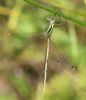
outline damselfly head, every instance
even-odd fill
[[[53,23],[55,27],[63,27],[64,23],[64,22],[62,18],[63,17],[58,16],[52,17],[54,16],[49,16],[48,18],[47,16],[47,21],[52,24]]]
[[[55,24],[56,19],[54,18],[56,17],[50,16],[48,18],[47,16],[47,21],[51,24]]]

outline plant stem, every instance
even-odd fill
[[[52,6],[47,4],[46,6],[46,3],[42,2],[43,1],[39,2],[39,0],[34,1],[36,0],[23,0],[37,7],[45,10],[52,13],[53,14],[57,13],[56,12],[54,6],[50,7]]]
[[[60,14],[60,16],[64,17],[64,18],[74,22],[83,26],[86,26],[86,22],[85,21],[81,21],[81,20],[76,18],[75,16],[67,14],[64,13],[66,12],[63,12],[60,8],[61,12],[59,13],[58,7],[57,7],[50,5],[47,4],[41,1],[40,3],[39,0],[34,1],[36,0],[23,0],[35,6],[45,10],[52,13],[53,15],[57,15]]]
[[[61,15],[63,17],[66,19],[67,19],[74,22],[83,26],[86,26],[86,22],[84,21],[82,21],[77,18],[75,18],[75,17],[68,14],[68,15],[62,12]]]

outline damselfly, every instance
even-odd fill
[[[50,41],[51,35],[53,31],[54,25],[55,27],[56,22],[59,23],[60,23],[60,15],[58,19],[55,18],[57,17],[52,17],[48,18],[49,24],[47,30],[45,31],[45,35],[47,39],[46,46],[45,58],[44,71],[44,83],[43,92],[44,92],[46,84],[47,78],[47,74],[48,70],[47,72],[48,66],[49,55],[50,51],[49,53],[50,47]],[[57,61],[60,66],[62,64],[63,65],[59,60]],[[62,57],[62,59],[63,59],[63,58]]]
[[[22,54],[24,56],[24,54],[26,58],[27,57],[28,60],[26,60],[30,63],[32,64],[30,65],[36,69],[36,71],[39,70],[39,71],[37,72],[41,73],[39,76],[39,78],[42,74],[43,75],[42,72],[44,69],[43,65],[44,63],[45,46],[47,38],[47,37],[51,37],[52,32],[54,28],[54,26],[58,25],[61,26],[61,24],[62,24],[60,20],[62,19],[57,19],[54,17],[48,17],[47,21],[48,20],[49,21],[47,26],[48,26],[44,32],[42,33],[38,33],[31,38],[30,38],[25,41],[25,45],[24,46],[22,50],[21,48],[21,52],[19,49],[19,53],[18,51],[17,56],[21,57],[20,56],[22,57],[23,60]],[[65,53],[62,48],[59,47],[58,44],[53,42],[54,41],[50,39],[50,50],[49,54],[48,67],[48,76],[47,74],[48,78],[50,75],[49,73],[53,74],[55,73],[62,72],[64,70],[69,70],[73,72],[75,72],[72,70],[76,69],[74,67],[74,63],[73,65],[70,61],[69,63],[69,57],[68,59]],[[40,69],[41,69],[43,70],[41,72]],[[27,54],[25,53],[28,52]]]

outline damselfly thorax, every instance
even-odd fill
[[[48,24],[44,32],[45,36],[47,37],[51,37],[51,35],[53,31],[54,27],[62,27],[63,21],[61,17],[59,16],[54,16],[56,17],[52,16],[49,16],[51,17],[47,17]]]

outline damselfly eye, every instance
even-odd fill
[[[47,20],[49,23],[53,21],[53,24],[56,20],[55,17],[51,16],[50,16],[46,18],[48,19]]]
[[[61,17],[58,19],[56,19],[55,24],[54,26],[57,27],[61,27],[61,29],[64,25],[64,21]]]

